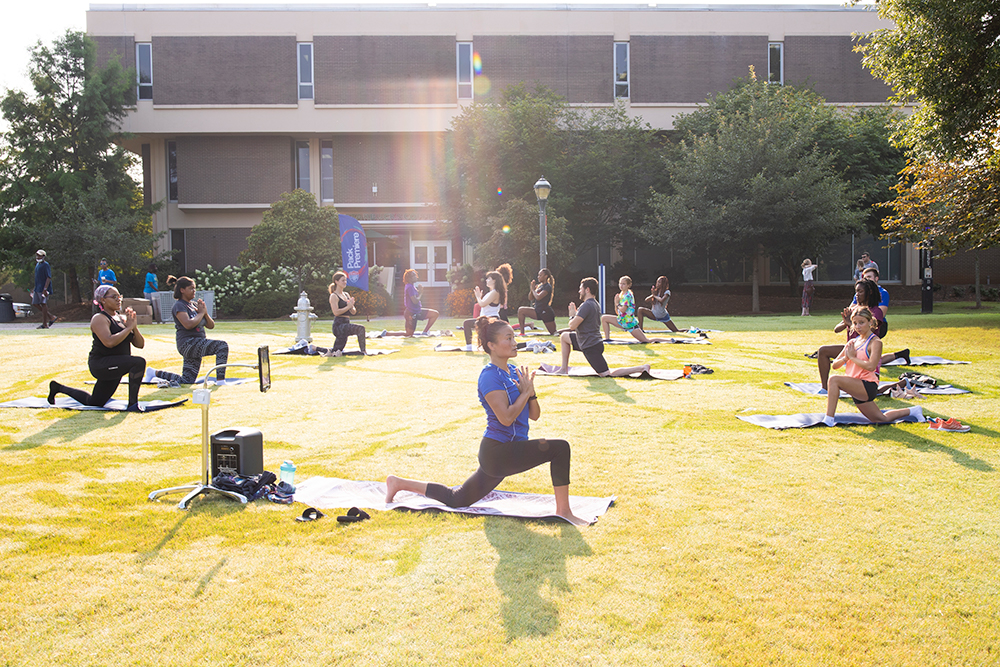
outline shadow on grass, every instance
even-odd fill
[[[637,402],[627,394],[627,390],[611,378],[587,377],[588,386],[588,390],[606,395],[620,403],[630,404],[634,404]]]
[[[494,575],[495,581],[506,599],[502,605],[501,613],[508,641],[521,637],[535,637],[549,635],[559,628],[559,611],[555,602],[542,596],[542,590],[546,583],[552,593],[570,591],[566,570],[566,559],[571,556],[589,556],[592,551],[577,527],[560,522],[558,536],[533,532],[530,527],[538,523],[501,518],[487,517],[485,521],[485,535],[500,556]]]
[[[100,429],[110,428],[118,425],[130,415],[137,414],[118,411],[73,411],[71,415],[53,422],[37,433],[29,436],[17,443],[4,447],[3,451],[16,451],[36,448],[59,439],[69,442],[83,434]],[[50,408],[62,412],[67,412],[56,408]]]
[[[947,454],[957,464],[966,468],[980,472],[994,472],[995,468],[988,462],[974,457],[956,448],[935,442],[923,437],[917,436],[915,440],[910,434],[896,429],[888,428],[878,428],[865,435],[867,439],[878,442],[895,442],[907,448],[922,452]],[[977,428],[976,431],[986,433],[992,438],[997,438],[1000,434],[991,430]],[[950,433],[949,437],[959,438],[962,434]]]

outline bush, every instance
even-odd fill
[[[472,315],[476,299],[473,289],[458,289],[448,294],[445,301],[447,313],[450,317],[471,317]]]
[[[365,291],[355,288],[349,288],[345,291],[354,296],[358,315],[377,316],[382,316],[391,314],[393,307],[392,301],[388,293],[377,280],[369,280],[369,290]]]
[[[293,290],[289,291],[261,292],[252,296],[247,299],[243,308],[243,315],[249,319],[273,319],[281,317],[287,317],[293,313],[298,301],[298,294]]]

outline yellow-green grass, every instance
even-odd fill
[[[835,314],[680,320],[726,333],[711,334],[712,346],[669,345],[608,347],[612,366],[646,363],[667,369],[700,362],[716,373],[676,382],[540,377],[535,381],[544,415],[531,434],[567,438],[573,447],[572,494],[619,497],[596,525],[580,529],[562,524],[429,513],[374,512],[371,522],[340,525],[334,509],[318,523],[293,522],[304,507],[201,499],[189,513],[175,510],[176,497],[150,504],[148,492],[198,477],[202,413],[193,404],[143,415],[52,410],[0,409],[0,460],[3,472],[0,514],[0,664],[19,665],[334,665],[994,665],[1000,661],[1000,498],[998,440],[998,310],[937,303],[933,316],[895,307],[885,347],[973,362],[922,370],[974,394],[921,398],[926,414],[954,416],[973,427],[969,434],[931,432],[925,424],[771,431],[738,421],[736,413],[822,412],[826,399],[792,392],[783,381],[816,381],[815,363],[802,355],[834,341]],[[262,396],[253,383],[214,391],[210,430],[243,425],[264,432],[266,468],[294,459],[299,480],[318,475],[367,480],[393,473],[457,485],[472,471],[485,420],[474,389],[482,354],[432,352],[435,341],[389,339],[368,344],[400,352],[366,359],[272,356],[273,389]],[[90,336],[86,327],[56,327],[52,331],[0,331],[0,401],[45,394],[49,379],[84,387]],[[222,323],[213,334],[231,343],[231,361],[251,363],[257,344],[289,345],[293,323]],[[149,365],[179,371],[171,327],[145,327]],[[550,493],[547,468],[506,479],[503,489]],[[147,389],[141,397],[168,399],[191,395],[187,389]],[[316,325],[317,344],[330,344],[329,322]],[[533,367],[556,356],[527,354],[518,359]],[[911,403],[880,398],[883,409]],[[400,319],[370,324],[399,330]]]

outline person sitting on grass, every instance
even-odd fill
[[[325,356],[333,356],[338,357],[342,355],[348,338],[352,335],[356,335],[362,356],[366,354],[366,330],[364,326],[351,323],[349,316],[357,312],[355,298],[346,292],[348,277],[344,271],[337,271],[333,276],[333,281],[329,286],[329,302],[334,319],[332,330],[335,340],[333,347]]]
[[[132,346],[140,349],[144,347],[144,338],[137,326],[137,315],[131,307],[121,311],[122,297],[113,285],[101,285],[94,290],[94,302],[100,310],[92,317],[90,326],[93,342],[88,362],[89,369],[96,381],[93,393],[65,386],[53,380],[49,385],[48,403],[54,405],[57,394],[64,393],[85,406],[102,407],[110,400],[120,384],[122,377],[128,375],[128,394],[127,411],[139,412],[138,394],[146,369],[145,359],[130,354]]]
[[[671,295],[669,284],[669,279],[665,276],[660,276],[651,288],[651,294],[645,298],[645,302],[649,303],[650,307],[639,307],[636,312],[639,324],[639,329],[643,329],[644,318],[649,318],[661,323],[673,332],[679,332],[678,327],[673,323],[667,308]]]
[[[474,286],[475,299],[480,307],[480,316],[497,318],[507,298],[506,285],[500,273],[493,271],[486,274],[485,281],[487,289],[485,295],[479,285]],[[473,330],[478,320],[470,318],[464,321],[462,325],[466,345],[471,346]]]
[[[833,369],[845,367],[845,375],[830,376],[826,414],[822,422],[829,427],[835,425],[836,408],[842,390],[852,397],[862,415],[874,423],[888,423],[907,416],[923,417],[921,406],[882,412],[873,402],[878,391],[880,362],[882,343],[873,330],[872,325],[875,318],[868,307],[860,307],[851,314],[851,327],[855,337],[849,340],[833,363]]]
[[[519,330],[523,335],[525,331],[525,319],[532,319],[539,320],[544,323],[549,334],[556,334],[555,313],[551,305],[555,283],[553,275],[549,269],[543,268],[538,272],[537,281],[531,281],[529,292],[529,299],[533,302],[533,306],[523,306],[518,309]]]
[[[420,297],[422,288],[417,282],[418,275],[415,269],[407,269],[403,274],[404,290],[404,308],[405,336],[410,337],[414,336],[417,322],[426,318],[427,323],[423,331],[424,335],[428,334],[433,324],[440,315],[437,310],[422,308]]]
[[[588,276],[580,282],[579,295],[582,302],[578,308],[571,308],[571,318],[568,326],[569,330],[561,334],[560,341],[562,364],[557,373],[565,375],[569,373],[569,359],[571,350],[581,351],[593,369],[602,377],[612,376],[617,377],[650,370],[650,365],[646,365],[610,370],[603,354],[604,344],[600,336],[601,311],[595,297],[598,287],[597,279]]]
[[[615,298],[615,305],[616,315],[606,314],[601,316],[601,321],[605,341],[610,341],[610,325],[615,326],[629,332],[635,339],[642,343],[655,343],[664,342],[666,339],[651,339],[647,337],[640,327],[636,312],[634,297],[630,288],[633,280],[628,276],[622,276],[619,282],[620,291]]]
[[[484,497],[501,483],[505,477],[526,471],[548,462],[555,496],[556,514],[575,525],[586,525],[586,521],[574,515],[569,500],[570,446],[566,440],[528,439],[529,419],[537,421],[542,414],[533,382],[535,374],[524,367],[518,368],[509,361],[518,355],[514,331],[505,321],[481,316],[476,323],[479,344],[491,360],[480,373],[478,384],[479,400],[486,412],[487,424],[479,450],[479,469],[460,486],[450,488],[438,483],[415,480],[389,475],[386,480],[386,503],[392,503],[398,492],[407,491],[422,495],[454,508],[470,506]]]

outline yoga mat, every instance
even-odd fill
[[[282,355],[289,354],[294,355],[319,356],[327,354],[330,348],[319,347],[312,345],[307,346],[284,348],[272,351],[271,353]],[[374,356],[390,354],[398,350],[367,350],[365,356]],[[342,356],[362,356],[361,350],[350,350],[343,352]]]
[[[931,388],[916,388],[919,393],[925,395],[953,395],[971,393],[967,390],[958,388],[946,384]],[[798,391],[812,395],[827,396],[827,391],[822,389],[821,383],[799,383],[785,382],[784,384],[789,387]],[[882,381],[879,385],[880,390],[887,386],[895,385],[896,382]],[[850,398],[849,394],[841,390],[840,394],[840,398]]]
[[[692,344],[711,345],[711,342],[706,338],[674,338],[653,340],[648,343],[643,343],[633,338],[627,339],[607,339],[603,340],[605,345],[622,345],[645,344],[656,344],[660,343],[669,344]]]
[[[441,343],[439,343],[434,346],[433,350],[436,352],[452,352],[456,351],[469,352],[477,352],[477,347],[473,344],[457,346],[459,345],[452,345]]]
[[[804,414],[780,415],[736,415],[737,418],[752,424],[767,428],[780,430],[792,428],[805,428],[817,426],[825,427],[822,422],[825,413],[802,413]],[[858,425],[870,426],[875,424],[859,413],[835,414],[836,424],[845,426]],[[926,420],[921,413],[920,418],[910,415],[886,424],[894,424],[907,422],[912,423],[922,423]]]
[[[909,365],[902,359],[897,359],[881,365],[886,366],[913,366],[936,365],[951,365],[968,364],[971,362],[961,361],[954,361],[935,356],[911,356]]]
[[[388,337],[390,333],[397,337],[401,337],[406,333],[402,331],[391,331],[384,330],[377,332],[366,332],[366,338],[373,339]],[[435,330],[425,333],[417,331],[413,336],[415,338],[426,338],[433,337],[452,336],[452,332],[447,330],[443,331]]]
[[[434,510],[477,515],[503,516],[534,519],[551,518],[562,519],[555,514],[555,501],[553,495],[521,493],[494,490],[481,500],[469,507],[459,508],[450,508],[434,500],[409,492],[401,492],[397,494],[393,503],[385,504],[386,487],[384,482],[343,480],[334,478],[314,477],[298,484],[294,496],[294,500],[321,509],[344,508],[355,507],[378,510],[406,509],[415,510]],[[592,524],[607,511],[617,497],[611,496],[603,498],[570,496],[570,503],[574,514]]]
[[[127,411],[127,401],[118,399],[111,399],[102,407],[84,405],[72,398],[64,395],[56,396],[55,406],[49,404],[46,397],[33,397],[0,403],[0,408],[37,408],[41,409],[52,408],[86,411]],[[179,406],[189,400],[185,398],[174,402],[157,400],[149,401],[138,401],[143,412],[150,412],[162,409]]]
[[[560,367],[548,364],[541,364],[537,372],[537,375],[565,377],[601,377],[592,367],[576,367],[570,366],[568,370],[570,374],[566,375],[557,374]],[[618,376],[618,379],[630,378],[637,379],[675,380],[683,378],[683,371],[679,370],[673,370],[651,369],[649,372],[645,371],[634,373],[624,376]]]
[[[257,382],[258,378],[227,378],[220,381],[213,378],[209,382],[209,386],[234,386],[252,382]],[[156,378],[152,380],[144,379],[141,384],[155,386],[159,388],[169,388],[169,383],[161,378]],[[84,384],[91,385],[96,384],[96,380],[86,380]],[[199,385],[203,383],[201,380],[194,382],[193,385]],[[128,378],[123,378],[124,385]]]

